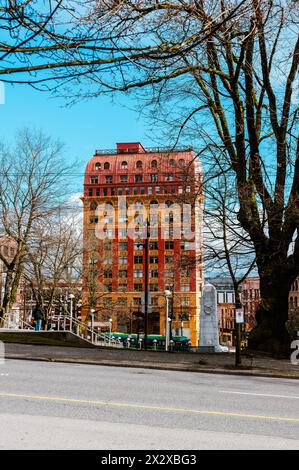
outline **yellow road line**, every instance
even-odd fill
[[[169,407],[163,407],[151,405],[147,405],[124,403],[119,403],[102,401],[78,399],[50,396],[39,396],[23,394],[3,393],[0,392],[0,397],[9,398],[15,398],[45,401],[52,401],[69,403],[80,404],[94,405],[112,407],[118,407],[136,409],[140,409],[156,411],[169,411],[173,412],[186,413],[221,416],[232,417],[251,418],[249,419],[267,420],[289,422],[299,423],[299,418],[293,418],[272,416],[268,416],[231,412],[214,411]]]

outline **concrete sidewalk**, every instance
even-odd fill
[[[176,352],[153,351],[119,350],[104,348],[85,348],[27,344],[5,343],[5,359],[31,360],[99,365],[123,367],[127,367],[194,372],[200,372],[224,374],[269,377],[299,379],[299,365],[295,366],[288,359],[275,359],[262,355],[243,355],[241,368],[234,368],[234,354],[230,353],[222,354],[211,354]]]

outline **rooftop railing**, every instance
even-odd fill
[[[181,146],[179,147],[152,147],[145,149],[145,152],[142,148],[138,149],[129,149],[126,151],[120,151],[116,149],[96,149],[95,151],[95,155],[114,155],[121,154],[119,155],[133,154],[156,153],[165,153],[170,152],[168,153],[177,152],[189,152],[193,150],[193,146]]]

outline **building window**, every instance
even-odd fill
[[[138,189],[139,188],[135,187],[133,189],[133,195],[137,195],[138,193]]]
[[[95,224],[98,223],[98,216],[90,216],[90,222],[91,224]]]
[[[133,299],[133,305],[136,306],[140,306],[141,304],[141,299],[139,296],[138,298],[136,297],[134,298]]]
[[[138,292],[142,292],[143,288],[143,284],[141,283],[135,283],[134,286],[134,291]]]
[[[135,243],[134,244],[134,250],[138,251],[143,250],[143,244],[141,242],[137,242]]]
[[[112,270],[108,269],[110,270],[104,270],[104,278],[112,278]]]
[[[176,165],[176,163],[174,159],[171,159],[170,161],[170,165],[171,167],[175,167]]]
[[[158,250],[158,242],[150,242],[149,245],[149,249],[152,250]]]
[[[135,182],[142,182],[143,178],[142,179],[142,175],[135,175]]]
[[[148,195],[152,195],[153,194],[152,189],[152,187],[148,187]]]
[[[157,186],[155,188],[155,193],[158,194],[160,193],[160,188],[161,187]]]
[[[97,203],[94,201],[92,201],[90,205],[90,210],[93,211],[97,209]]]
[[[109,170],[110,166],[111,165],[107,162],[104,163],[104,168],[105,170]]]
[[[130,194],[130,188],[126,187],[125,190],[125,194],[128,195]]]
[[[107,188],[103,188],[103,196],[107,196],[108,194]]]
[[[91,196],[93,196],[93,190],[94,189],[90,188],[88,190],[88,194],[89,198]]]
[[[110,187],[110,192],[111,196],[114,196],[115,194],[115,189],[113,186],[111,189]]]
[[[119,278],[127,278],[127,270],[119,270]]]
[[[123,183],[127,183],[128,179],[128,176],[126,175],[120,175],[120,182]]]
[[[174,275],[174,273],[172,269],[165,269],[164,272],[165,278],[172,278]]]
[[[121,228],[117,230],[119,231],[118,232],[119,238],[127,238],[127,229]]]
[[[142,168],[142,161],[138,160],[140,161],[137,161],[136,166],[136,168]]]
[[[122,251],[127,251],[128,247],[128,243],[126,242],[120,242],[119,245],[119,250]]]
[[[145,194],[145,187],[141,187],[140,190],[140,194],[143,195]]]
[[[173,250],[174,249],[174,245],[173,241],[166,241],[165,244],[165,249],[169,250]]]
[[[181,291],[184,292],[188,292],[190,291],[190,287],[189,284],[181,284]]]
[[[149,270],[150,278],[158,278],[159,276],[158,270],[154,269],[151,269]]]
[[[142,278],[143,276],[143,270],[141,269],[135,269],[133,274],[134,276],[134,278]]]
[[[107,184],[111,184],[113,181],[113,176],[112,175],[108,175],[105,177],[106,181]]]
[[[119,257],[119,264],[122,265],[126,265],[128,262],[128,258],[125,256],[121,256],[123,257]]]
[[[158,264],[158,256],[150,256],[150,264]]]
[[[112,258],[110,257],[106,258],[105,259],[104,257],[103,262],[104,265],[109,264],[109,265],[112,264]]]
[[[125,170],[126,168],[127,170],[128,165],[126,161],[123,161],[121,164],[121,169]]]
[[[181,168],[185,166],[185,162],[184,159],[180,159],[178,163]]]
[[[157,168],[157,160],[152,160],[151,165],[152,168]]]
[[[104,283],[104,290],[107,292],[112,292],[112,284],[110,283]]]
[[[167,174],[166,177],[166,181],[173,181],[174,176],[172,175],[174,174]]]
[[[151,283],[149,286],[150,293],[151,292],[158,292],[158,283]]]
[[[98,161],[95,165],[95,169],[98,170],[102,169],[101,168],[101,165]]]
[[[158,180],[158,174],[154,173],[156,174],[151,174],[150,177],[151,182],[157,182]]]
[[[172,264],[174,261],[174,257],[171,255],[166,255],[165,258],[165,263],[168,264]]]
[[[92,176],[90,179],[90,183],[93,184],[98,184],[98,177],[96,176]]]
[[[105,251],[109,251],[111,250],[112,246],[111,240],[105,240],[104,243],[104,249]]]
[[[100,188],[96,188],[96,196],[99,197],[100,195]]]
[[[134,256],[134,264],[142,264],[143,262],[143,257],[141,256]]]
[[[118,196],[121,196],[123,191],[122,188],[118,188],[117,191]]]

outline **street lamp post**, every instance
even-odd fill
[[[91,338],[92,344],[94,339],[94,337],[93,339],[94,333],[94,314],[95,310],[94,309],[90,309],[91,323]]]
[[[112,318],[110,318],[109,321],[109,345],[111,344],[111,340],[112,326]]]
[[[165,350],[168,351],[169,347],[169,316],[168,318],[169,310],[169,298],[171,295],[172,294],[170,290],[166,290],[164,291],[165,301],[165,343]]]
[[[70,331],[72,331],[72,327],[73,315],[73,300],[75,297],[75,295],[73,294],[69,294],[70,306]]]

